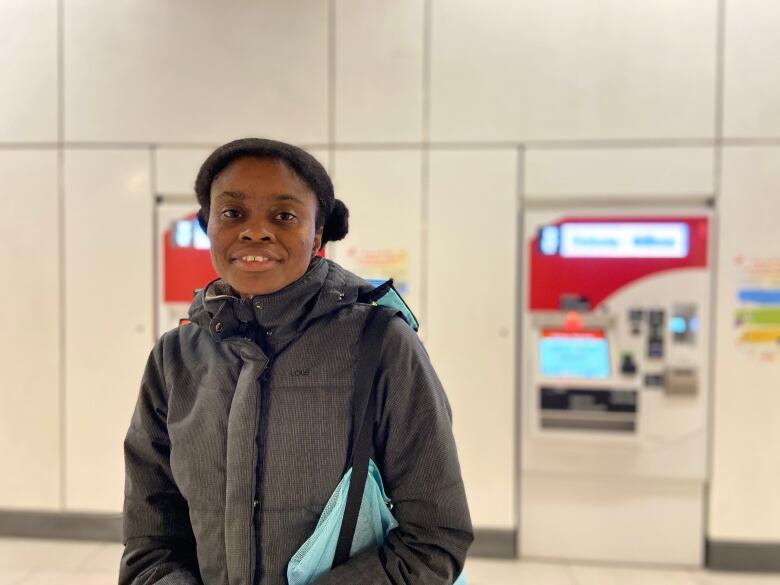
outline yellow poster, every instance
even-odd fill
[[[750,352],[763,361],[780,361],[780,257],[764,257],[754,258],[739,256],[734,260],[739,272],[737,291],[737,308],[735,316],[736,340],[739,347]]]
[[[396,289],[402,296],[409,293],[409,258],[408,251],[404,248],[372,249],[362,249],[354,246],[345,251],[350,269],[364,279],[371,281],[385,281],[392,278]]]

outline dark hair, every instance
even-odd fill
[[[246,157],[265,158],[282,161],[302,180],[308,185],[318,200],[318,211],[316,221],[316,228],[324,227],[322,239],[323,247],[327,242],[344,239],[348,232],[348,210],[342,201],[335,198],[332,181],[323,166],[310,154],[301,148],[281,142],[268,139],[252,138],[245,138],[232,141],[217,148],[203,163],[196,178],[195,189],[200,208],[197,217],[202,228],[206,232],[210,208],[210,194],[213,181],[227,166],[237,159]]]

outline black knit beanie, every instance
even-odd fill
[[[308,185],[318,200],[317,228],[323,227],[322,246],[331,241],[342,240],[348,234],[348,209],[341,200],[335,198],[333,184],[324,167],[310,154],[301,148],[285,143],[268,139],[254,138],[245,138],[232,141],[217,148],[203,163],[196,178],[195,189],[200,208],[197,217],[202,228],[206,232],[210,208],[210,196],[211,186],[217,175],[235,160],[246,157],[265,158],[283,161],[296,175]]]

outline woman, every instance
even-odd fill
[[[125,445],[126,479],[124,514],[125,549],[120,568],[120,584],[285,584],[287,562],[312,533],[330,495],[341,479],[349,446],[356,361],[361,332],[371,306],[356,302],[359,294],[372,289],[364,280],[316,254],[327,242],[342,239],[347,233],[347,208],[335,198],[328,174],[311,155],[293,146],[269,140],[243,138],[220,147],[206,159],[196,179],[199,219],[210,237],[212,262],[220,278],[197,294],[190,309],[190,323],[164,334],[151,352]],[[422,345],[403,319],[393,319],[385,332],[376,389],[380,420],[374,436],[375,456],[400,527],[390,532],[383,547],[356,556],[317,580],[317,584],[450,583],[461,572],[472,531],[452,432],[449,405]]]

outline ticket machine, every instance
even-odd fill
[[[709,247],[711,219],[707,213],[604,213],[532,210],[526,214],[522,341],[520,504],[520,553],[526,557],[674,564],[697,566],[703,563],[704,519],[707,467],[711,271]]]
[[[157,298],[155,320],[158,337],[167,331],[179,325],[180,320],[186,318],[196,290],[203,287],[217,277],[212,265],[210,255],[210,243],[195,217],[198,207],[189,198],[180,202],[176,198],[159,199],[156,211],[157,234],[156,247],[157,283]]]

